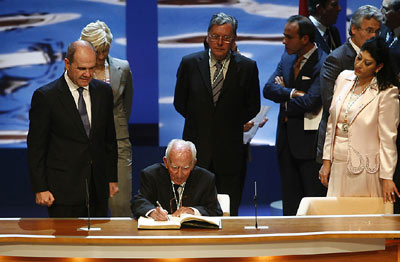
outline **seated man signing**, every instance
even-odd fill
[[[196,162],[196,149],[193,143],[178,139],[174,139],[168,143],[165,156],[163,158],[164,164],[159,163],[151,165],[141,171],[141,185],[137,195],[135,195],[132,205],[132,211],[135,217],[145,216],[150,217],[156,220],[167,220],[167,215],[179,216],[185,213],[197,215],[214,216],[222,216],[222,211],[217,199],[217,193],[215,185],[215,175],[205,169],[195,166]]]

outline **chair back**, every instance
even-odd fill
[[[301,201],[296,216],[315,215],[339,215],[362,214],[393,214],[393,203],[384,203],[383,198],[381,197],[304,197]]]
[[[223,212],[223,216],[230,216],[230,198],[228,194],[217,194],[217,198],[221,208]]]

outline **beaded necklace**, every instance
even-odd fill
[[[357,77],[352,89],[352,92],[347,105],[346,107],[344,119],[342,127],[342,129],[344,133],[348,133],[349,124],[348,121],[348,114],[350,109],[355,102],[370,88],[370,84],[365,88],[363,90],[356,98],[352,101],[358,82],[358,77]]]

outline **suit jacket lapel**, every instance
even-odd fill
[[[315,28],[315,43],[317,44],[318,48],[321,48],[324,52],[328,54],[330,53],[330,49],[322,35],[320,33],[316,26]]]
[[[87,137],[85,129],[74,99],[65,80],[64,75],[59,79],[59,83],[57,87],[57,88],[59,92],[59,97],[60,103],[68,113],[66,114],[72,118],[73,123],[75,123],[77,128],[78,129],[83,133],[85,137]]]
[[[95,130],[99,113],[100,107],[100,100],[101,102],[100,92],[97,91],[98,87],[93,84],[93,80],[92,80],[89,85],[89,89],[91,102],[91,123],[90,138],[94,129]]]
[[[311,72],[313,72],[314,65],[317,63],[318,55],[318,49],[316,49],[308,59],[299,72],[298,76],[295,80],[294,78],[294,84],[297,86],[301,86],[302,85],[297,85],[299,81],[300,82],[303,81],[302,76],[303,76]],[[293,79],[294,77],[294,73],[293,71],[294,63],[295,63],[297,59],[295,59],[293,64],[291,68],[291,75]],[[300,90],[305,92],[308,90]]]
[[[335,113],[334,117],[335,121],[334,120],[333,126],[336,126],[336,124],[338,121],[339,115],[344,103],[344,101],[347,95],[350,91],[353,85],[354,81],[354,79],[346,79],[346,81],[342,90],[337,90],[340,91],[340,92],[335,102]]]
[[[359,100],[353,105],[357,105],[357,110],[353,117],[350,120],[350,125],[358,115],[370,102],[376,98],[378,92],[378,88],[374,78],[371,83],[371,85],[369,89],[365,91],[365,92]]]
[[[346,47],[345,52],[346,56],[350,58],[350,60],[355,60],[354,59],[355,55],[356,57],[356,52],[349,41],[348,39],[346,43],[345,42]],[[352,69],[354,66],[354,61],[353,62],[353,64]]]
[[[228,90],[230,85],[231,86],[234,85],[235,82],[238,82],[236,81],[237,77],[235,76],[239,75],[240,67],[240,66],[237,60],[238,60],[238,56],[232,54],[229,62],[229,66],[225,77],[219,98],[220,100]]]
[[[209,58],[207,52],[208,51],[204,51],[202,56],[198,59],[198,64],[199,70],[201,74],[204,84],[203,86],[206,88],[208,93],[211,100],[210,100],[212,103],[212,92],[210,72],[209,62]]]
[[[110,75],[111,81],[110,79],[110,84],[112,88],[114,96],[114,103],[116,99],[117,98],[116,94],[120,86],[120,82],[122,71],[121,73],[120,66],[119,66],[115,64],[113,59],[109,56],[110,71]]]

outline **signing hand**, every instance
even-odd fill
[[[383,197],[385,203],[387,202],[394,203],[395,201],[395,196],[399,197],[400,199],[400,195],[396,187],[396,186],[392,180],[384,179],[382,179]]]
[[[149,215],[149,217],[153,218],[156,221],[167,221],[168,219],[168,212],[165,210],[159,207],[158,207],[152,211]]]
[[[50,191],[42,191],[44,192],[40,192],[36,193],[36,204],[41,205],[48,206],[48,207],[52,205],[55,200],[54,196],[53,195]]]

